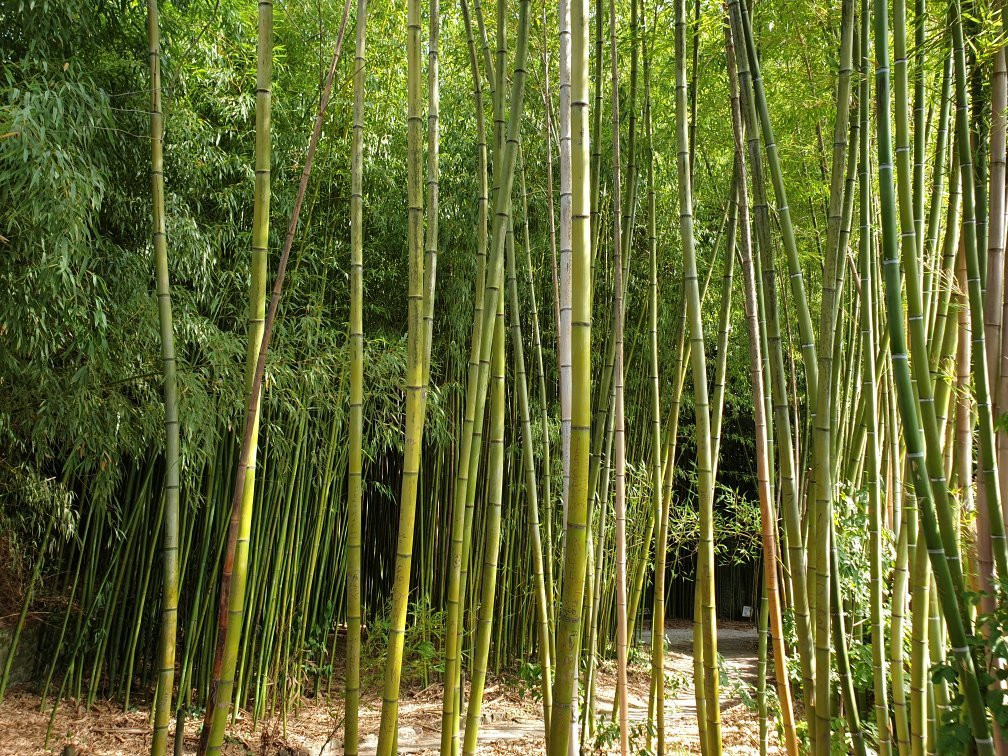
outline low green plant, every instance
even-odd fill
[[[591,746],[591,754],[608,754],[619,750],[620,729],[618,720],[612,720],[604,716],[597,724]],[[656,729],[652,721],[635,721],[630,724],[629,731],[629,752],[635,756],[649,756],[655,752],[646,745],[654,741],[656,734]]]
[[[404,639],[403,659],[401,683],[404,689],[410,686],[426,686],[430,684],[432,676],[439,676],[443,672],[442,659],[444,611],[434,609],[428,597],[422,597],[410,605],[410,619],[407,623]],[[362,650],[362,658],[371,662],[366,669],[362,669],[362,677],[376,684],[381,680],[390,627],[389,613],[390,605],[386,604],[367,626],[366,638]]]
[[[541,682],[542,678],[542,669],[540,664],[536,662],[523,661],[519,663],[518,676],[518,687],[523,698],[530,698],[538,703],[542,698]]]

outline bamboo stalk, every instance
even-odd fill
[[[677,164],[680,223],[684,257],[684,288],[692,353],[691,357],[696,425],[698,483],[700,499],[700,545],[698,555],[698,565],[707,584],[702,589],[704,681],[706,704],[707,752],[715,755],[721,753],[721,730],[717,660],[717,635],[715,613],[713,508],[713,491],[710,420],[700,294],[693,234],[693,213],[688,144],[687,101],[685,64],[685,0],[677,0],[675,29],[676,69],[676,116],[678,155]]]
[[[907,359],[905,334],[903,328],[896,227],[897,218],[892,171],[892,152],[889,107],[888,7],[883,0],[876,0],[874,11],[875,30],[876,84],[879,167],[879,188],[882,212],[886,310],[894,377],[908,458],[913,476],[921,520],[942,609],[948,628],[959,678],[964,690],[971,728],[979,753],[993,754],[993,744],[968,643],[968,631],[963,622],[950,562],[955,556],[947,554],[936,516],[929,475],[924,462],[924,445],[917,414],[917,405]],[[919,300],[910,302],[911,307],[919,307]],[[960,25],[957,40],[962,38]],[[908,283],[914,276],[907,275]]]
[[[744,140],[735,66],[735,56],[730,31],[726,23],[725,33],[731,100],[733,134],[735,141],[735,179],[737,209],[749,345],[751,384],[753,394],[756,441],[758,492],[761,510],[765,607],[762,612],[761,627],[769,620],[773,644],[775,674],[781,711],[786,754],[797,756],[799,750],[787,669],[787,653],[785,649],[777,574],[776,518],[770,479],[771,458],[767,444],[766,409],[764,402],[763,362],[759,335],[760,331],[755,269],[752,252]],[[765,673],[765,630],[761,630],[762,660]],[[765,729],[765,690],[763,690],[764,714],[760,727]],[[767,741],[761,728],[761,744]],[[729,256],[733,256],[734,250],[729,249]]]
[[[408,330],[406,396],[406,423],[399,517],[388,651],[386,655],[381,719],[377,752],[383,756],[391,754],[397,741],[400,680],[409,596],[415,521],[428,387],[430,378],[429,366],[435,278],[437,229],[437,175],[430,175],[431,166],[436,168],[437,144],[430,144],[431,162],[428,166],[429,218],[427,247],[424,238],[424,207],[422,154],[420,0],[410,0],[407,5],[407,194],[408,216],[407,251],[409,272],[408,293]],[[431,70],[429,135],[437,135],[437,50],[438,8],[436,0],[432,9]]]
[[[619,78],[616,11],[615,0],[609,0],[610,29],[610,53],[612,100],[613,228],[613,271],[615,339],[614,390],[615,517],[616,529],[615,540],[617,624],[617,680],[615,697],[619,699],[619,729],[620,753],[625,756],[629,753],[629,728],[627,706],[627,653],[626,518],[626,447],[624,389],[624,328],[623,235],[620,223],[629,219],[622,218],[621,191]],[[636,22],[636,1],[631,0],[633,17]],[[627,228],[627,254],[630,247],[629,241],[631,229]],[[633,112],[635,106],[632,98],[629,109]]]
[[[860,69],[859,98],[862,139],[860,143],[859,202],[860,226],[859,242],[860,306],[863,352],[862,375],[865,406],[864,421],[867,426],[865,477],[868,499],[870,538],[870,612],[875,722],[879,756],[889,756],[891,745],[890,741],[883,611],[884,597],[882,550],[882,530],[883,526],[878,439],[879,435],[875,354],[875,324],[874,317],[877,285],[874,276],[872,234],[873,203],[870,158],[869,104],[870,88],[870,20],[869,0],[860,0],[861,15],[859,28],[861,57],[858,62]]]
[[[333,59],[326,77],[295,200],[265,320],[261,326],[261,342],[254,347],[259,326],[255,318],[250,318],[248,369],[253,363],[251,356],[255,353],[254,367],[247,375],[248,392],[244,433],[232,504],[224,566],[222,571],[217,640],[214,661],[214,679],[200,741],[200,754],[220,752],[234,685],[234,673],[244,611],[248,546],[250,536],[255,466],[255,438],[258,434],[258,411],[267,354],[281,294],[287,265],[324,119],[341,47],[349,4],[348,0]],[[268,230],[268,212],[265,208],[268,181],[266,171],[269,137],[264,124],[268,123],[268,89],[271,67],[266,50],[271,50],[272,8],[269,0],[260,3],[260,45],[262,52],[257,90],[257,103],[262,109],[261,115],[257,109],[257,122],[263,126],[257,132],[257,179],[262,175],[262,182],[257,181],[259,196],[256,207],[262,214],[256,233],[254,257],[257,261],[253,281],[254,302],[265,299],[265,247]],[[231,591],[233,570],[238,572],[235,592]],[[256,304],[250,313],[261,311]],[[262,274],[261,289],[258,282],[260,270]]]
[[[525,494],[528,513],[529,547],[532,556],[534,589],[536,596],[537,620],[542,686],[544,725],[547,732],[550,717],[551,693],[549,682],[551,675],[551,659],[549,653],[550,622],[545,577],[534,455],[530,417],[529,399],[521,324],[513,237],[507,248],[507,281],[510,297],[512,350],[519,418],[522,429],[522,466],[524,474]]]
[[[492,383],[490,415],[488,474],[488,510],[485,531],[486,546],[484,552],[480,607],[470,686],[470,696],[467,708],[463,752],[467,756],[476,753],[476,749],[491,634],[493,626],[495,595],[500,543],[502,494],[503,487],[505,390],[504,383],[504,299],[499,296],[493,340],[491,372]],[[513,272],[513,237],[508,233],[508,254]]]
[[[165,430],[164,523],[162,558],[162,600],[160,664],[154,710],[154,729],[151,747],[151,756],[162,756],[166,751],[174,683],[178,611],[179,569],[179,426],[177,397],[178,391],[168,261],[164,198],[163,154],[163,116],[161,108],[160,33],[157,0],[148,0],[147,9],[150,85],[151,174],[153,205],[153,238],[164,377]]]
[[[590,291],[591,255],[590,198],[589,194],[588,77],[587,35],[589,18],[587,0],[572,0],[570,29],[571,187],[572,248],[571,253],[571,434],[569,464],[569,482],[566,495],[565,550],[561,603],[557,619],[556,642],[557,656],[549,750],[550,756],[566,756],[570,742],[577,686],[576,682],[581,633],[581,611],[585,580],[589,458],[590,452],[590,400],[591,296]],[[563,77],[561,83],[561,113],[564,105]],[[564,216],[562,187],[561,228]],[[564,248],[564,234],[561,230],[561,252]],[[561,72],[565,55],[561,52]]]
[[[749,163],[753,177],[753,213],[756,229],[756,240],[762,268],[766,333],[774,422],[776,432],[780,487],[789,565],[793,589],[798,655],[802,672],[802,690],[806,717],[810,730],[810,738],[814,741],[815,727],[814,682],[816,678],[807,579],[807,557],[803,544],[799,489],[796,468],[798,456],[797,423],[793,423],[788,401],[790,393],[786,383],[773,248],[770,238],[770,226],[755,104],[752,95],[748,57],[744,55],[737,58],[741,102],[748,141]],[[731,1],[729,7],[733,39],[741,41],[743,37],[742,18],[744,11],[736,1]]]
[[[351,156],[351,189],[350,230],[351,236],[349,337],[351,354],[349,403],[349,455],[348,462],[346,587],[347,621],[345,692],[344,749],[348,756],[356,756],[359,739],[358,733],[362,610],[361,590],[362,548],[362,499],[364,341],[362,313],[363,309],[363,156],[364,102],[366,82],[366,42],[367,0],[358,0],[356,11],[356,28],[353,82],[354,96]]]
[[[273,25],[272,3],[268,0],[258,5],[257,73],[256,80],[255,186],[252,249],[252,268],[247,329],[245,389],[247,405],[252,405],[251,420],[246,420],[235,490],[243,489],[242,496],[234,495],[228,527],[218,611],[218,627],[212,679],[222,681],[212,684],[207,700],[208,704],[200,739],[200,755],[212,751],[211,744],[222,740],[231,698],[231,688],[226,681],[236,662],[224,658],[224,649],[236,647],[238,632],[238,612],[232,610],[230,594],[233,572],[237,568],[235,607],[242,608],[251,524],[251,517],[254,500],[255,469],[261,403],[254,386],[254,374],[264,336],[263,322],[266,310],[266,274],[268,250],[271,152],[270,122],[271,104]],[[224,713],[216,714],[218,704],[224,708]]]
[[[456,687],[459,675],[461,615],[461,572],[463,564],[463,539],[469,487],[468,482],[473,462],[478,464],[479,448],[474,439],[478,402],[481,433],[485,392],[480,361],[486,269],[489,198],[487,178],[487,148],[481,83],[469,9],[466,0],[459,0],[466,31],[475,105],[477,143],[478,183],[477,272],[474,297],[474,311],[465,399],[465,412],[457,460],[457,469],[453,498],[449,575],[446,601],[447,607],[445,629],[445,666],[441,744],[442,756],[451,753],[454,731],[457,726],[455,711]],[[482,399],[478,398],[482,386]]]

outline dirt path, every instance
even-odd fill
[[[81,755],[133,756],[149,750],[149,709],[125,711],[109,702],[97,702],[89,712],[67,701],[56,710],[48,746],[45,742],[51,709],[40,710],[38,696],[21,690],[12,691],[0,706],[0,756],[59,753],[65,744],[73,744]],[[279,717],[253,729],[249,720],[240,719],[225,750],[227,756],[258,754],[294,756],[332,756],[342,753],[342,702],[337,699],[308,701],[284,723]],[[479,741],[480,753],[529,755],[543,752],[542,705],[528,692],[497,680],[486,687]],[[692,628],[679,622],[667,629],[666,674],[672,682],[666,704],[666,738],[670,754],[698,753],[692,662]],[[441,686],[437,684],[404,693],[400,707],[399,753],[407,754],[438,754],[440,740]],[[726,687],[722,696],[723,740],[726,754],[759,754],[757,716]],[[757,638],[753,626],[730,624],[719,627],[719,652],[724,656],[729,675],[751,683],[755,682]],[[638,747],[643,747],[643,723],[646,719],[649,687],[647,662],[640,662],[630,669],[628,694],[631,729],[636,730]],[[366,690],[360,713],[361,754],[374,753],[380,713],[379,690]],[[615,685],[615,667],[610,661],[599,668],[596,706],[601,724],[609,721]],[[194,754],[200,722],[191,718],[186,723],[185,754]]]
[[[666,740],[670,754],[688,754],[701,752],[697,732],[695,694],[693,684],[692,624],[677,622],[667,628],[666,675],[674,682],[666,701]],[[496,689],[485,696],[484,713],[479,740],[483,752],[500,754],[541,752],[544,740],[541,710],[513,697],[513,692]],[[754,686],[757,674],[757,634],[752,624],[724,623],[718,629],[718,650],[724,659],[729,678]],[[730,688],[722,691],[722,735],[726,753],[743,755],[759,753],[758,716],[739,699]],[[436,727],[432,732],[413,725],[400,728],[399,753],[438,754],[440,739],[440,697],[434,710],[425,719]],[[636,730],[643,742],[643,724],[647,718],[649,687],[648,668],[643,664],[631,670],[628,690],[629,718],[632,731],[635,723],[642,725]],[[610,663],[601,666],[597,688],[596,710],[600,721],[606,721],[612,708],[615,691],[615,667]],[[374,753],[376,738],[370,737],[362,743],[361,755]]]
[[[666,715],[667,742],[674,754],[678,748],[681,753],[700,753],[696,716],[692,647],[692,624],[678,623],[666,631],[670,652],[666,666],[685,680],[672,700],[667,702]],[[718,653],[723,656],[728,677],[755,687],[757,675],[758,636],[752,624],[726,623],[718,627]],[[759,735],[758,716],[729,688],[721,687],[722,738],[726,754],[759,754]],[[775,747],[775,740],[771,732],[771,753]]]

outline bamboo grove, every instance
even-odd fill
[[[401,699],[417,687],[438,689],[441,754],[478,753],[487,689],[496,677],[522,678],[540,705],[545,752],[669,752],[666,626],[676,589],[687,594],[699,750],[724,754],[718,622],[730,614],[722,566],[750,564],[759,642],[755,698],[761,753],[1008,754],[1008,421],[1008,292],[1005,285],[1008,8],[1003,0],[693,0],[406,0],[400,3],[73,2],[0,10],[0,267],[10,295],[0,309],[0,545],[11,566],[0,588],[11,639],[0,678],[0,702],[8,692],[18,645],[31,645],[31,680],[52,720],[66,700],[149,705],[153,756],[181,747],[184,721],[203,719],[198,753],[220,753],[239,710],[254,723],[294,720],[308,698],[339,701],[344,753],[363,747],[362,707],[380,708],[376,753],[398,752]],[[647,713],[630,711],[628,668],[649,676]],[[599,678],[614,664],[615,694],[603,704]]]

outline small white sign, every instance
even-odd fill
[[[742,617],[745,619],[750,619],[752,616],[752,607],[745,604],[742,608]]]

